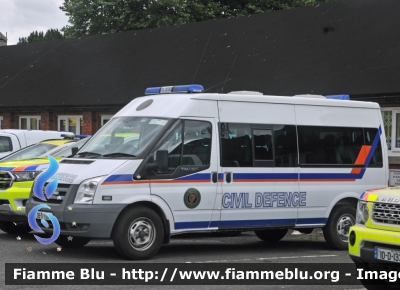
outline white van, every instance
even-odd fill
[[[171,235],[196,231],[254,231],[259,238],[267,242],[277,242],[292,228],[308,234],[314,228],[323,228],[326,240],[334,248],[347,250],[348,228],[354,224],[358,197],[367,189],[386,186],[388,182],[388,161],[380,109],[377,103],[351,101],[344,95],[327,97],[308,95],[288,97],[284,96],[270,96],[252,92],[234,92],[226,94],[202,93],[203,89],[200,85],[150,88],[145,91],[148,96],[136,98],[122,109],[83,146],[74,158],[67,158],[60,162],[58,173],[59,184],[55,194],[48,200],[49,210],[60,222],[61,234],[56,243],[63,246],[83,246],[93,238],[112,238],[119,253],[131,259],[144,259],[153,256],[163,243],[167,243]],[[31,195],[27,208],[27,212],[42,201]],[[44,217],[40,211],[37,217]]]
[[[8,155],[16,151],[31,145],[47,139],[62,139],[61,134],[68,134],[68,132],[49,131],[39,130],[30,130],[8,129],[0,129],[0,158]]]

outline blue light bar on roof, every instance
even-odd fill
[[[85,134],[77,134],[76,133],[75,138],[83,139],[86,138],[91,137],[91,135]]]
[[[169,86],[159,87],[155,87],[147,88],[145,91],[145,95],[157,94],[172,93],[200,93],[204,91],[204,87],[201,85],[195,84],[191,84],[189,85]]]
[[[350,100],[350,99],[349,95],[329,95],[325,96],[327,98],[325,99],[330,99],[345,100]]]

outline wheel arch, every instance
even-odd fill
[[[346,193],[339,196],[331,202],[330,206],[327,208],[326,215],[324,215],[328,218],[331,216],[334,211],[334,209],[341,205],[349,205],[355,208],[357,208],[357,204],[359,199],[360,194],[352,193]]]
[[[120,212],[113,227],[111,234],[111,236],[113,236],[116,225],[121,215],[125,212],[133,209],[137,206],[141,206],[146,207],[151,209],[158,214],[162,221],[164,230],[164,238],[163,243],[167,243],[169,242],[170,234],[170,225],[169,220],[164,212],[159,205],[156,204],[150,201],[139,201],[128,205]]]

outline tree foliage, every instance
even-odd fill
[[[222,0],[217,1],[209,0],[64,0],[63,4],[60,9],[65,12],[69,19],[70,24],[61,29],[66,37],[79,37],[85,35],[108,33],[137,29],[151,28],[169,25],[176,25],[207,20],[242,16],[274,10],[279,10],[308,5],[313,5],[324,2],[329,2],[334,0]]]
[[[46,31],[46,33],[36,31],[29,33],[31,34],[27,37],[23,37],[19,38],[19,40],[17,44],[21,44],[28,43],[44,41],[60,39],[64,38],[63,34],[57,29],[50,29]]]

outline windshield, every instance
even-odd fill
[[[44,143],[39,143],[20,150],[14,153],[9,155],[6,157],[1,159],[2,162],[5,161],[19,160],[26,159],[37,158],[41,156],[41,155],[45,155],[48,151],[56,147],[57,147],[57,145]]]
[[[118,117],[112,119],[97,132],[80,150],[77,155],[80,157],[96,157],[100,156],[109,157],[133,157],[141,153],[164,127],[167,123],[169,119],[146,117]]]

